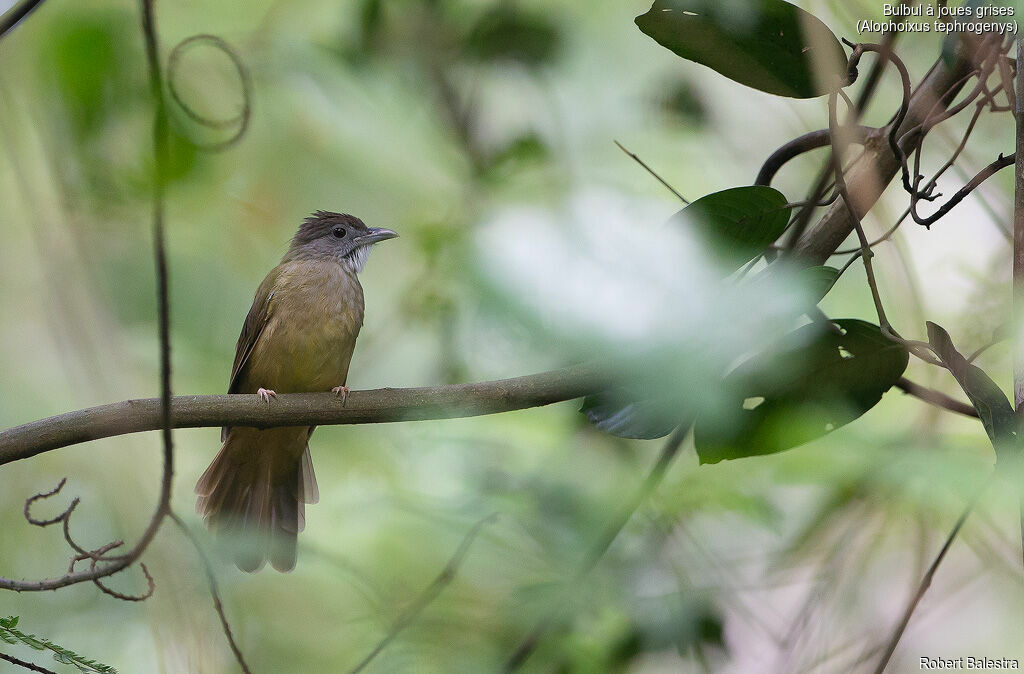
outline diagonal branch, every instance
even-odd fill
[[[493,513],[479,521],[470,529],[446,565],[430,584],[421,592],[397,618],[388,632],[364,658],[350,670],[350,674],[357,674],[362,671],[410,624],[422,613],[454,579],[457,572],[473,543],[484,527],[496,519],[498,513]]]

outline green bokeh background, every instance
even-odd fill
[[[637,31],[632,19],[650,4],[582,2],[435,0],[157,3],[162,59],[183,37],[210,32],[233,44],[252,75],[252,126],[235,146],[214,155],[192,145],[227,135],[199,128],[172,106],[173,159],[167,199],[175,393],[223,393],[238,332],[257,284],[279,258],[300,219],[317,208],[346,211],[403,234],[375,251],[362,277],[368,311],[348,381],[353,388],[416,386],[521,375],[645,344],[621,337],[631,304],[587,295],[593,278],[552,265],[536,226],[572,242],[587,230],[622,243],[622,259],[597,259],[592,273],[613,283],[636,268],[627,253],[653,241],[680,204],[611,142],[624,142],[689,198],[748,183],[775,146],[828,123],[824,100],[792,101],[748,90],[678,58]],[[320,428],[311,443],[322,500],[308,511],[295,573],[244,575],[220,559],[216,563],[225,605],[242,648],[257,672],[334,672],[355,666],[440,571],[476,522],[497,513],[473,543],[453,580],[367,670],[383,672],[493,672],[537,621],[557,607],[565,609],[527,668],[531,671],[851,671],[881,643],[965,502],[991,469],[992,454],[981,426],[891,391],[861,420],[786,454],[699,467],[690,440],[653,499],[642,507],[591,575],[573,584],[574,569],[655,460],[660,442],[616,440],[586,425],[577,402],[475,419]],[[0,427],[159,391],[149,192],[151,108],[136,4],[116,0],[49,0],[0,44]],[[234,672],[194,550],[167,524],[145,557],[158,589],[146,603],[119,603],[87,584],[47,594],[0,594],[0,615],[21,615],[21,628],[128,672]],[[1008,225],[1013,177],[1005,171],[930,232],[909,224],[876,258],[888,307],[903,335],[924,338],[924,317],[944,325],[965,353],[986,343],[1009,309]],[[76,494],[75,535],[89,545],[138,536],[155,504],[161,464],[157,434],[138,434],[71,447],[0,468],[0,576],[59,576],[68,556],[57,531],[33,529],[20,516],[24,499],[68,476],[67,493],[37,511],[56,514]],[[906,635],[894,666],[915,668],[919,655],[1023,657],[1017,504],[1011,489],[997,483],[982,500]],[[203,114],[231,118],[241,105],[239,84],[225,56],[202,46],[186,54],[177,76],[184,96]],[[218,429],[176,430],[175,510],[209,543],[193,511],[192,485],[218,447]],[[1012,121],[1004,115],[983,120],[962,163],[969,175],[1012,146]],[[855,265],[821,306],[832,316],[874,319],[862,269]],[[880,18],[879,2],[796,2],[851,39],[858,18]],[[672,382],[694,398],[708,394],[700,349],[683,340]],[[940,38],[910,35],[898,45],[917,79],[939,54]],[[821,158],[805,156],[786,168],[775,184],[792,200],[800,199]],[[905,204],[895,184],[865,224],[876,236],[887,228]],[[986,352],[978,362],[1008,389],[1011,353],[1005,343]],[[907,375],[926,385],[958,393],[950,376],[914,361]],[[883,124],[898,104],[892,76],[866,117]],[[727,311],[690,312],[692,332],[727,330]],[[938,129],[926,161],[935,168],[958,140],[954,129]],[[746,310],[743,337],[757,344],[777,331]],[[558,302],[592,301],[585,321],[558,321]],[[546,290],[513,281],[493,261],[509,259],[520,277],[550,279]],[[145,587],[137,569],[110,581],[123,592]],[[23,647],[3,648],[62,672],[73,671]],[[685,280],[692,270],[682,261],[661,271]],[[681,283],[680,303],[707,290]]]

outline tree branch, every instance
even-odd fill
[[[864,158],[846,176],[854,207],[861,217],[874,205],[886,187],[901,169],[900,159],[894,155],[888,143],[891,128],[883,128],[871,133],[866,140]],[[907,129],[919,128],[935,109],[945,109],[967,81],[964,77],[973,70],[968,59],[961,56],[951,69],[940,59],[912,96],[906,118],[901,126]],[[855,223],[844,201],[840,200],[833,204],[813,228],[804,233],[795,246],[795,254],[807,264],[823,264],[854,230]],[[919,145],[923,138],[922,133],[916,133],[902,141],[903,150],[908,153]]]
[[[582,397],[606,388],[612,381],[611,373],[591,366],[579,366],[503,380],[443,386],[395,389],[389,388],[351,392],[344,402],[330,392],[281,394],[268,404],[251,394],[175,396],[171,399],[171,424],[175,428],[235,426],[268,427],[373,423],[477,416],[541,406]],[[26,424],[0,432],[0,465],[63,447],[102,438],[161,429],[161,400],[151,398],[125,401],[76,411]]]

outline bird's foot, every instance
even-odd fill
[[[331,392],[337,395],[341,398],[342,405],[344,405],[350,392],[349,387],[342,385],[343,386],[338,386],[331,389]]]
[[[260,387],[257,392],[258,397],[263,401],[269,404],[271,397],[277,398],[276,392],[272,390],[267,389]]]

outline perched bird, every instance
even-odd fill
[[[282,260],[260,284],[238,340],[228,393],[256,394],[268,404],[278,393],[332,391],[344,398],[349,393],[345,383],[356,340],[363,321],[364,297],[357,275],[363,269],[373,244],[398,236],[390,229],[369,227],[352,215],[319,211],[303,221]],[[260,429],[245,427],[222,428],[222,448],[196,485],[197,510],[213,533],[232,536],[235,564],[247,573],[260,570],[268,558],[276,570],[286,572],[295,568],[297,535],[304,527],[304,507],[319,500],[308,444],[315,426]]]

